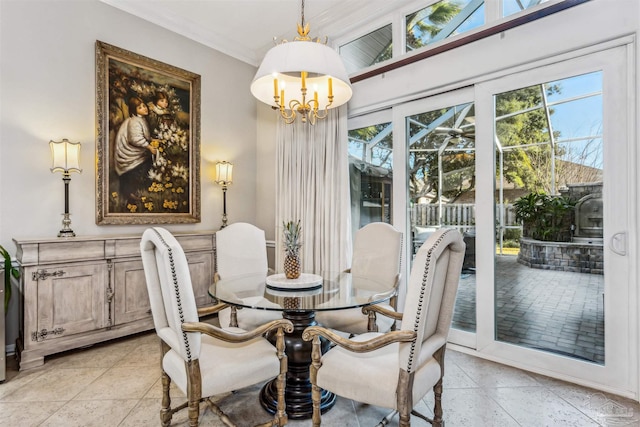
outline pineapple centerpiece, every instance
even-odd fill
[[[296,222],[290,221],[282,224],[284,225],[284,245],[285,249],[284,270],[287,279],[297,279],[301,273],[301,265],[299,253],[301,245],[300,237],[301,233],[300,222],[299,220]]]

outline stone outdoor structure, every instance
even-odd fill
[[[574,231],[571,242],[548,242],[525,238],[520,239],[520,250],[518,256],[518,262],[531,268],[597,274],[602,275],[604,263],[603,254],[603,224],[602,183],[589,183],[587,184],[572,184],[559,192],[563,195],[577,201],[575,209]]]
[[[562,242],[546,242],[526,238],[522,238],[520,242],[520,251],[518,257],[518,262],[531,268],[597,274],[603,274],[603,244]]]

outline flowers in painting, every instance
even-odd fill
[[[184,95],[179,88],[175,88],[168,84],[161,84],[151,81],[144,75],[135,71],[112,67],[109,74],[110,101],[109,127],[115,133],[129,115],[126,100],[133,96],[140,98],[148,107],[149,115],[145,117],[149,128],[150,146],[153,147],[149,169],[141,176],[137,189],[129,194],[120,194],[119,179],[115,174],[110,177],[109,194],[109,207],[111,212],[136,213],[183,213],[189,210],[190,166],[190,146],[189,113],[184,111],[181,103]]]

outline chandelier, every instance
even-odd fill
[[[329,109],[345,104],[352,97],[352,91],[346,70],[338,53],[318,38],[314,40],[309,36],[309,23],[305,24],[304,11],[304,0],[302,0],[301,23],[296,26],[298,34],[291,43],[284,40],[267,52],[251,84],[251,92],[258,100],[272,106],[273,110],[277,110],[285,123],[292,124],[298,116],[303,123],[315,124],[317,120],[326,118]]]

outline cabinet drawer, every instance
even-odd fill
[[[68,242],[57,242],[53,243],[45,242],[39,244],[38,253],[38,263],[43,264],[64,262],[65,263],[76,261],[101,260],[104,258],[104,241],[70,241]]]

